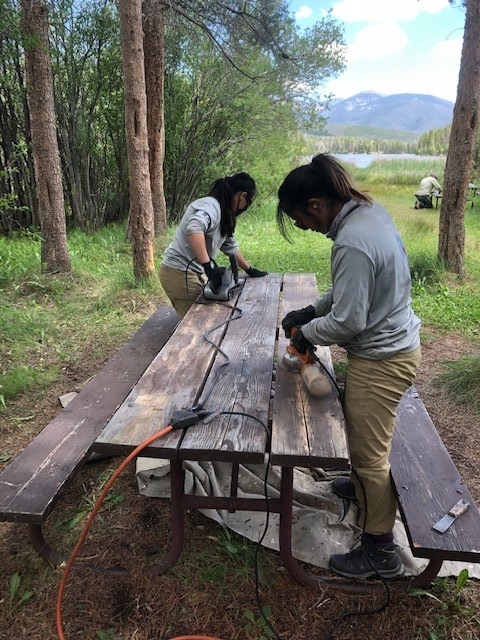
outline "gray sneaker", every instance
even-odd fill
[[[397,552],[394,544],[372,545],[367,542],[363,539],[359,547],[346,554],[338,554],[330,556],[329,566],[338,575],[349,578],[364,579],[371,577],[391,578],[403,574],[404,567]]]
[[[345,499],[353,501],[357,501],[356,493],[354,484],[350,479],[343,477],[338,477],[333,480],[332,485],[332,489],[335,494]]]

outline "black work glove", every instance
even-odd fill
[[[209,262],[202,264],[206,274],[211,284],[211,288],[214,294],[217,294],[222,284],[223,275],[225,272],[226,268],[217,266],[213,264],[210,260]]]
[[[291,345],[295,348],[295,350],[302,354],[308,351],[313,351],[314,346],[303,334],[301,325],[297,325],[292,333],[291,341]]]
[[[311,304],[303,309],[291,311],[283,318],[282,323],[282,327],[285,331],[285,335],[288,339],[290,336],[291,330],[294,326],[298,325],[302,325],[308,323],[316,317],[316,313],[315,309]]]
[[[251,266],[246,271],[247,275],[251,277],[263,277],[269,274],[265,271],[261,271]]]

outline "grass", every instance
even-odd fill
[[[115,344],[123,341],[142,321],[146,314],[166,299],[156,277],[136,288],[134,283],[130,248],[123,225],[110,225],[93,234],[76,231],[69,235],[68,244],[72,262],[72,274],[51,277],[40,272],[40,237],[38,233],[25,232],[10,238],[0,237],[0,252],[3,258],[0,280],[1,329],[0,362],[0,412],[5,404],[29,390],[46,388],[59,377],[61,371],[80,361],[85,350],[92,350],[100,361]],[[350,168],[359,186],[368,191],[388,208],[395,220],[406,246],[410,261],[413,281],[412,295],[414,307],[424,326],[443,331],[457,331],[476,338],[480,321],[480,259],[480,201],[466,211],[466,277],[462,283],[442,269],[437,260],[438,228],[438,211],[419,212],[413,209],[413,192],[421,176],[435,168],[429,162],[408,160],[388,161],[378,160],[365,169]],[[273,272],[315,272],[320,292],[329,286],[331,241],[323,236],[293,229],[291,245],[279,235],[275,221],[275,200],[256,201],[251,209],[239,219],[236,234],[244,254],[256,267]],[[165,237],[158,241],[157,263],[174,230],[170,228]]]

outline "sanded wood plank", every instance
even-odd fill
[[[208,317],[209,327],[205,327],[206,304],[193,305],[165,346],[152,362],[142,377],[113,417],[96,442],[96,450],[108,452],[114,450],[120,453],[127,453],[150,436],[169,425],[171,415],[175,410],[188,409],[196,404],[202,392],[204,383],[216,356],[217,351],[205,338],[206,330],[217,325],[222,325],[209,337],[213,342],[221,344],[226,325],[224,324],[233,311],[230,306],[212,303],[208,305]],[[176,430],[157,441],[144,450],[143,454],[153,457],[176,458],[178,448],[184,432],[180,430]]]
[[[272,435],[272,464],[291,464],[292,456],[296,456],[296,466],[314,466],[326,468],[347,469],[349,465],[345,426],[342,409],[335,390],[324,398],[316,398],[310,395],[304,385],[299,374],[288,370],[281,361],[288,343],[280,327],[278,343],[278,362],[276,375]],[[315,278],[312,274],[286,274],[284,278],[281,318],[289,311],[307,306],[318,296]],[[333,373],[329,349],[317,346],[317,355]]]
[[[392,477],[412,550],[414,556],[425,558],[436,557],[440,554],[444,559],[451,560],[480,562],[480,514],[468,489],[463,482],[430,417],[416,390],[413,386],[406,392],[399,405],[390,459]],[[470,502],[470,508],[442,535],[431,528],[461,498]]]
[[[178,316],[172,307],[159,308],[133,336],[106,364],[81,391],[8,466],[0,476],[0,520],[39,523],[48,515],[71,478],[87,457],[96,438],[155,356],[168,339],[178,322]]]
[[[249,413],[255,417],[231,416],[219,416],[207,425],[197,425],[187,430],[179,451],[182,459],[223,460],[256,463],[263,463],[268,440],[267,432],[255,418],[268,425],[268,412],[270,400],[278,313],[278,304],[282,278],[280,274],[270,274],[264,278],[248,278],[237,304],[243,315],[229,323],[221,348],[229,357],[229,363],[224,366],[225,359],[218,355],[206,385],[206,391],[212,390],[206,406],[210,408]]]

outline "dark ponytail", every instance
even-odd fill
[[[246,172],[242,172],[237,174],[218,179],[211,186],[208,195],[217,199],[220,205],[221,211],[221,233],[225,236],[231,236],[234,234],[236,223],[235,211],[231,210],[232,199],[235,194],[239,192],[246,192],[248,201],[252,202],[256,193],[256,187],[255,182],[251,176]]]
[[[309,164],[299,166],[288,174],[278,191],[277,223],[281,233],[284,237],[288,238],[287,215],[284,211],[296,207],[301,208],[305,207],[310,199],[316,197],[321,197],[333,202],[345,203],[352,199],[358,202],[372,203],[372,198],[367,194],[355,188],[351,177],[347,170],[332,156],[327,154],[319,154],[314,156]]]

